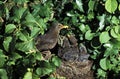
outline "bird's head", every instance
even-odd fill
[[[60,24],[61,23],[53,23],[52,25],[54,29],[59,30],[66,28],[68,28],[68,26]]]

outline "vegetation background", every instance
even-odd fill
[[[98,79],[119,79],[120,75],[120,53],[119,55],[120,49],[120,0],[1,0],[0,3],[0,57],[0,79],[38,79],[44,75],[48,75],[50,79],[56,79],[52,77],[50,77],[50,74],[54,72],[56,68],[60,65],[60,59],[55,55],[49,60],[44,60],[43,62],[41,54],[36,48],[35,45],[34,38],[38,36],[38,34],[44,34],[47,29],[48,29],[50,20],[51,21],[57,21],[63,24],[70,26],[75,29],[72,29],[67,31],[63,31],[62,34],[67,33],[74,33],[79,41],[80,44],[80,42],[84,42],[86,46],[92,60],[94,61],[93,68],[92,68],[95,72],[95,78]]]

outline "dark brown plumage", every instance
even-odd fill
[[[62,24],[58,23],[53,23],[48,31],[49,32],[47,32],[43,35],[38,36],[36,39],[36,45],[37,49],[41,51],[46,50],[48,50],[54,48],[57,42],[59,36],[60,30],[64,28],[68,28],[68,26],[63,26]]]
[[[71,34],[73,35],[67,35],[68,38],[70,43],[72,44],[70,45],[77,46],[78,45],[77,40],[75,37],[75,35]]]
[[[58,49],[58,56],[67,61],[74,61],[74,60],[77,60],[79,56],[78,53],[79,53],[79,50],[76,44],[77,44],[76,38],[74,42],[74,39],[72,40],[73,37],[72,36],[66,37],[65,35],[63,40],[63,45],[61,47],[59,47],[59,49]],[[72,37],[72,38],[71,38]],[[71,40],[72,40],[72,41]],[[75,41],[76,41],[76,42]]]
[[[59,47],[58,52],[58,56],[67,61],[77,61],[84,62],[88,60],[89,56],[89,54],[87,52],[86,48],[82,43],[78,46],[77,40],[74,35],[70,35],[66,37],[65,35],[64,37],[62,46]]]

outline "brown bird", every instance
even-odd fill
[[[66,28],[68,28],[68,26],[64,26],[61,24],[56,22],[55,24],[55,22],[53,23],[52,24],[48,31],[43,35],[38,36],[36,39],[36,46],[39,51],[43,51],[48,50],[54,48],[57,43],[59,35],[61,29]]]
[[[63,59],[67,61],[76,61],[83,62],[87,61],[90,55],[87,53],[87,49],[86,48],[82,43],[79,45],[78,46],[77,40],[74,35],[70,35],[66,37],[67,36],[64,36],[63,43],[59,48],[58,51],[58,56]]]
[[[74,36],[70,35],[69,37],[64,36],[62,47],[61,45],[58,49],[58,56],[64,60],[69,61],[76,61],[78,59],[79,55],[78,52],[79,54],[79,50],[77,44],[77,40]],[[75,39],[72,39],[73,38]]]

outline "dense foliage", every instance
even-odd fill
[[[120,49],[120,15],[119,17],[120,11],[120,0],[3,0],[5,1],[0,1],[0,44],[1,42],[0,49],[0,78],[3,79],[39,79],[39,77],[46,75],[50,76],[49,75],[60,65],[60,61],[55,54],[50,60],[43,60],[40,52],[36,49],[35,45],[34,38],[38,36],[38,34],[45,34],[43,33],[47,30],[50,21],[57,21],[63,24],[66,24],[71,27],[71,29],[67,31],[63,31],[62,33],[74,33],[79,41],[80,44],[80,42],[84,42],[87,48],[88,52],[91,56],[91,58],[94,62],[93,68],[95,72],[95,77],[98,79],[117,79],[120,73],[120,57],[119,53]]]

